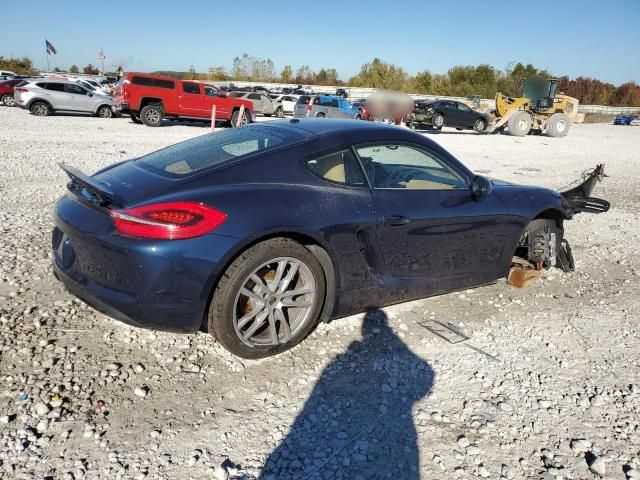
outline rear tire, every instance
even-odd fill
[[[153,104],[155,105],[148,105],[143,108],[140,113],[140,118],[145,125],[151,127],[158,127],[162,124],[163,112],[161,105]]]
[[[208,313],[208,330],[225,349],[240,357],[254,359],[268,357],[288,350],[304,339],[317,324],[324,302],[326,287],[324,272],[318,260],[309,250],[299,243],[285,238],[274,238],[255,245],[244,252],[227,268],[215,289]],[[289,293],[305,288],[306,292],[294,295]],[[293,307],[290,303],[305,303],[299,307]],[[285,282],[292,271],[290,282]],[[281,262],[286,266],[280,270]],[[279,270],[281,280],[277,282]]]
[[[571,124],[570,120],[565,114],[561,113],[556,113],[551,116],[547,122],[546,134],[551,137],[561,137],[566,136],[570,128]]]
[[[483,132],[486,128],[486,124],[485,120],[481,119],[477,119],[474,123],[473,129],[477,132]]]
[[[439,114],[438,114],[432,118],[432,123],[435,129],[441,130],[445,123],[445,119],[443,115]]]
[[[317,113],[315,117],[318,118],[326,118],[326,117],[325,113],[319,112],[321,113]]]
[[[530,132],[532,125],[532,120],[531,115],[524,111],[520,111],[515,113],[509,118],[508,122],[508,126],[509,134],[515,136],[521,137],[525,136]]]
[[[138,115],[134,113],[130,113],[130,119],[131,119],[133,123],[140,124],[142,124],[143,123],[139,116],[140,115]]]
[[[238,122],[239,110],[235,110],[232,114],[231,119],[231,127],[234,128],[236,127]],[[242,121],[240,126],[250,123],[250,119],[249,121],[246,109],[243,114],[243,116]]]
[[[112,118],[113,116],[113,111],[111,107],[107,105],[102,105],[97,111],[97,116],[101,118]]]
[[[284,112],[282,108],[277,108],[275,112],[275,116],[278,118],[283,118],[284,116]]]
[[[48,104],[44,102],[36,101],[31,105],[29,109],[32,114],[36,116],[47,116],[51,114],[51,109]]]
[[[2,98],[2,102],[5,106],[10,107],[14,107],[15,105],[15,99],[13,95],[11,94],[5,94]]]

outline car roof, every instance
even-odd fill
[[[369,122],[346,119],[321,119],[309,118],[307,119],[300,119],[278,120],[262,123],[259,125],[272,125],[275,127],[284,127],[299,130],[321,136],[335,134],[335,133],[346,134],[358,132],[373,132],[377,131],[382,132],[406,133],[409,132],[394,125],[390,125],[374,122]]]

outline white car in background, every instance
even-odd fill
[[[629,125],[634,126],[640,126],[640,116],[638,117],[637,117],[630,122]]]
[[[275,100],[281,102],[284,112],[288,114],[293,114],[295,105],[298,99],[299,95],[285,94],[284,95],[280,95],[275,98]]]

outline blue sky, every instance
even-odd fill
[[[286,63],[296,67],[307,64],[314,68],[335,67],[343,80],[356,73],[362,64],[376,57],[403,67],[412,75],[424,69],[443,74],[450,66],[487,63],[503,70],[510,62],[519,61],[547,69],[555,75],[590,76],[617,84],[630,80],[640,82],[640,0],[595,1],[591,0],[468,1],[388,0],[336,1],[332,0],[304,1],[274,0],[270,2],[247,0],[236,2],[113,0],[102,2],[41,2],[22,0],[8,2],[3,7],[0,34],[0,56],[29,56],[37,67],[46,67],[45,36],[57,49],[59,54],[50,56],[51,66],[67,69],[74,63],[81,67],[89,63],[97,64],[97,51],[104,47],[107,69],[122,63],[128,71],[187,70],[191,64],[200,72],[218,64],[230,69],[233,57],[245,52],[253,56],[273,59],[278,73]]]

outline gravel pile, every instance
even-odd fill
[[[432,478],[545,479],[640,479],[640,334],[638,328],[640,269],[639,128],[576,124],[566,138],[490,136],[450,131],[429,134],[477,171],[507,180],[559,187],[578,178],[583,170],[605,161],[609,176],[594,193],[612,202],[611,212],[598,216],[580,215],[566,227],[576,260],[576,272],[547,271],[540,282],[520,291],[501,281],[493,285],[393,307],[321,325],[302,345],[273,359],[244,361],[230,355],[205,334],[181,335],[132,328],[103,316],[67,294],[52,275],[50,265],[51,210],[67,181],[56,163],[67,162],[87,172],[209,131],[203,126],[177,125],[152,129],[124,120],[61,116],[37,118],[17,109],[0,108],[0,364],[0,478],[5,479],[177,479],[407,479]],[[419,325],[430,319],[456,325],[470,340],[453,346]]]

